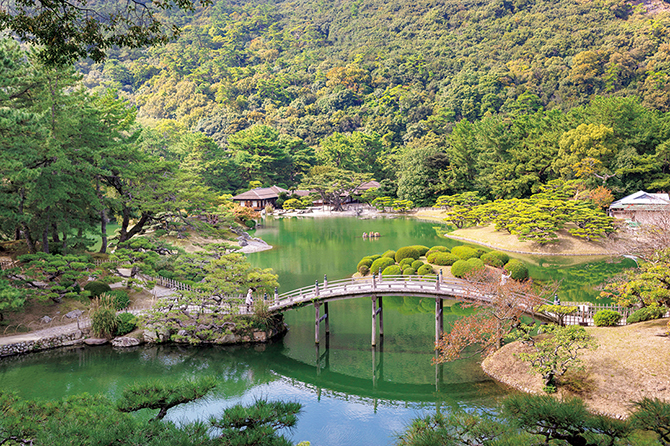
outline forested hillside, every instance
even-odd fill
[[[360,170],[372,165],[376,178],[399,185],[398,195],[425,204],[437,196],[477,188],[490,197],[526,197],[536,185],[555,178],[575,176],[574,160],[589,157],[597,163],[585,176],[600,170],[613,177],[607,184],[619,194],[640,188],[667,188],[664,142],[668,137],[670,46],[668,5],[662,2],[636,5],[622,0],[588,1],[566,0],[470,1],[444,0],[387,2],[382,0],[265,2],[261,1],[233,2],[225,0],[192,14],[178,13],[169,18],[183,29],[181,37],[172,43],[143,50],[113,51],[105,64],[80,63],[88,87],[114,87],[138,106],[140,118],[177,121],[168,127],[203,132],[225,149],[231,136],[255,124],[264,124],[315,149],[318,163]],[[333,150],[349,151],[350,166],[342,166],[333,160]],[[354,152],[371,152],[376,160],[361,167]],[[224,189],[242,188],[249,179],[267,182],[268,178],[244,178]]]

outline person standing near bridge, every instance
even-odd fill
[[[250,311],[253,305],[253,297],[252,292],[254,291],[250,288],[249,287],[245,302],[247,308],[247,312],[251,312]]]

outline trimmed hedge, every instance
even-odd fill
[[[451,249],[451,253],[457,256],[463,260],[467,260],[471,258],[477,258],[478,254],[476,250],[470,247],[466,246],[458,246]]]
[[[467,260],[459,260],[454,263],[451,268],[451,271],[454,276],[458,278],[464,278],[470,273],[474,271],[480,270],[484,268],[484,264],[480,259],[476,258],[472,258]]]
[[[397,265],[391,265],[382,271],[382,276],[387,276],[400,275],[403,273],[402,272],[401,268]]]
[[[426,256],[436,252],[447,252],[451,251],[447,247],[437,245],[439,246],[433,246],[426,254]]]
[[[90,292],[89,298],[93,299],[99,296],[104,293],[107,293],[111,291],[111,287],[107,284],[97,281],[92,281],[84,286],[84,290]]]
[[[521,281],[522,280],[526,280],[528,277],[528,270],[526,266],[520,260],[512,259],[505,265],[504,269],[511,277],[512,279]]]
[[[395,259],[398,263],[402,260],[406,258],[411,258],[416,261],[420,256],[419,251],[415,247],[411,246],[407,246],[401,248],[396,251],[395,255]]]
[[[360,260],[357,266],[357,269],[360,269],[361,266],[364,265],[370,268],[374,260],[372,258],[368,257],[364,257],[364,258]]]
[[[403,269],[402,274],[407,276],[412,275],[416,275],[416,271],[414,268],[410,267]]]
[[[416,261],[412,262],[411,267],[417,270],[426,263],[422,262],[424,261],[418,260],[414,260]]]
[[[423,264],[422,266],[417,269],[417,274],[421,276],[431,274],[435,274],[435,270],[431,266],[427,264]]]
[[[412,247],[416,249],[419,253],[420,256],[424,256],[429,250],[430,249],[426,246],[422,245],[413,245]]]
[[[382,254],[382,257],[385,257],[390,258],[395,260],[396,251],[392,250],[388,250]]]
[[[358,269],[358,271],[361,275],[362,276],[366,276],[370,273],[370,269],[369,267],[365,265],[361,265]]]
[[[404,258],[399,261],[398,264],[403,270],[408,267],[412,267],[410,266],[417,260],[415,260],[411,258]]]
[[[453,265],[456,261],[461,260],[457,256],[448,252],[438,252],[431,254],[429,260],[428,258],[429,263],[441,266],[448,266]]]
[[[370,270],[374,274],[378,272],[380,268],[383,270],[386,268],[395,264],[395,262],[392,258],[386,257],[381,257],[373,262],[370,268]]]
[[[621,319],[623,315],[613,310],[599,310],[594,316],[594,324],[597,326],[616,326]]]
[[[627,319],[627,323],[629,324],[662,318],[667,311],[667,307],[660,307],[654,303],[653,305],[639,309],[629,315]]]
[[[376,254],[375,255],[367,256],[370,258],[374,261],[382,257],[382,255]]]
[[[497,268],[501,268],[509,262],[509,255],[503,252],[499,251],[492,251],[483,254],[480,258],[486,264]]]

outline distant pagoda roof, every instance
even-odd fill
[[[265,200],[269,199],[278,198],[279,194],[283,192],[288,193],[289,191],[280,187],[276,186],[264,188],[256,188],[232,197],[233,200]]]

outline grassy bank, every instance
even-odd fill
[[[630,402],[640,400],[644,397],[655,397],[670,401],[670,337],[664,335],[668,318],[619,327],[589,327],[588,331],[598,343],[598,348],[592,351],[582,352],[579,357],[584,361],[585,370],[576,377],[567,380],[568,386],[559,387],[558,396],[576,395],[584,399],[589,408],[595,412],[618,416],[626,416],[630,410]],[[535,393],[542,393],[543,384],[540,376],[531,372],[528,364],[517,359],[514,354],[528,348],[517,341],[505,346],[493,355],[485,359],[482,365],[485,372],[502,382],[520,390]]]
[[[588,241],[571,236],[566,230],[558,231],[558,242],[549,244],[544,246],[534,242],[523,242],[518,240],[517,236],[501,231],[496,231],[493,225],[459,229],[445,234],[445,236],[490,247],[495,249],[525,254],[542,255],[568,255],[572,256],[595,255],[608,255],[607,240],[595,241]],[[442,221],[444,210],[424,210],[412,215],[418,218]]]

